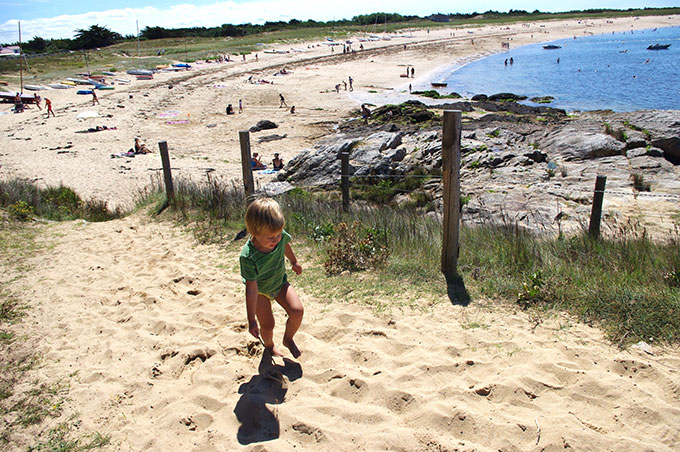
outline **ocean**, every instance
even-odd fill
[[[534,97],[551,96],[556,99],[550,104],[539,104],[529,101],[522,101],[529,105],[542,105],[574,111],[610,109],[619,112],[647,109],[680,109],[680,26],[603,35],[584,36],[525,46],[489,56],[443,74],[438,79],[448,82],[447,88],[439,88],[440,93],[456,92],[468,98],[476,94],[490,94],[507,92]],[[648,45],[658,44],[671,44],[667,50],[647,50]],[[547,50],[542,47],[547,44],[557,45],[559,49]]]

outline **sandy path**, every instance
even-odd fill
[[[30,263],[34,270],[23,281],[25,301],[33,307],[26,322],[40,338],[37,349],[45,360],[37,378],[70,382],[70,400],[62,420],[73,411],[79,412],[81,432],[98,431],[112,436],[111,450],[222,451],[228,450],[451,451],[605,450],[628,451],[674,451],[680,441],[680,386],[678,350],[653,356],[636,349],[621,352],[609,345],[598,330],[558,316],[535,326],[525,313],[500,308],[486,309],[479,300],[466,309],[441,301],[430,313],[394,312],[378,319],[366,308],[336,300],[330,304],[302,293],[307,313],[297,341],[304,352],[300,361],[278,360],[275,366],[262,359],[261,348],[245,331],[243,290],[237,275],[237,254],[241,242],[220,247],[196,245],[191,237],[166,223],[151,222],[139,214],[125,219],[96,224],[73,222],[50,226],[44,237],[53,246]],[[281,326],[281,309],[274,310]]]

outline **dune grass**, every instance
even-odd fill
[[[70,220],[79,218],[89,221],[104,221],[123,216],[121,209],[109,209],[106,202],[95,200],[83,200],[71,189],[64,186],[41,188],[23,180],[15,179],[8,181],[0,181],[0,207],[4,207],[13,218],[24,221],[30,219],[35,216],[41,218],[58,221]]]

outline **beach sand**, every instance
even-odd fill
[[[675,451],[680,443],[680,352],[656,346],[621,350],[608,342],[602,331],[560,314],[537,319],[525,312],[477,298],[467,308],[406,293],[424,306],[422,312],[400,307],[400,299],[389,312],[378,315],[369,308],[340,299],[330,300],[300,291],[307,312],[296,341],[304,353],[299,360],[268,359],[246,329],[244,296],[236,259],[242,242],[198,246],[190,233],[166,223],[151,220],[142,212],[104,224],[75,221],[42,226],[41,241],[47,246],[19,270],[6,270],[2,283],[31,307],[19,327],[29,335],[29,342],[42,358],[42,366],[30,372],[31,381],[67,381],[69,389],[63,416],[17,434],[10,450],[25,450],[35,435],[78,413],[80,433],[99,432],[112,438],[105,450],[126,451],[382,451]],[[495,28],[414,33],[417,38],[366,44],[367,52],[334,56],[326,46],[283,55],[259,54],[259,62],[234,63],[158,77],[99,95],[101,105],[91,108],[89,96],[76,96],[72,90],[50,92],[58,118],[43,119],[35,109],[20,115],[0,115],[4,145],[0,155],[1,177],[23,177],[48,185],[64,183],[83,195],[126,206],[161,165],[157,153],[127,159],[109,157],[130,148],[136,135],[151,146],[164,139],[169,143],[174,173],[200,180],[211,167],[216,177],[231,179],[240,177],[238,132],[265,118],[280,124],[278,129],[250,134],[254,149],[268,162],[276,151],[286,160],[327,132],[370,94],[390,96],[405,90],[409,80],[399,77],[409,63],[417,69],[414,84],[428,85],[428,76],[444,67],[499,50],[506,39],[514,46],[592,32],[649,28],[680,23],[680,17],[547,23],[545,27],[514,25],[508,31]],[[91,123],[78,123],[76,113],[92,109],[106,117]],[[354,80],[355,92],[329,92],[350,75]],[[228,102],[238,108],[238,99],[244,99],[245,112],[226,117],[223,110]],[[243,82],[251,74],[274,81],[274,85],[253,85]],[[77,130],[104,124],[118,129],[78,135]],[[258,144],[257,137],[274,133],[288,136],[283,140]],[[171,111],[187,124],[169,124],[158,115]],[[294,116],[279,106],[279,92],[297,109]],[[278,340],[285,320],[281,309],[275,307]],[[283,65],[293,74],[273,76]]]

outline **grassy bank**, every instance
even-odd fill
[[[32,372],[41,366],[40,357],[36,354],[31,332],[26,329],[23,321],[25,314],[32,308],[23,303],[20,294],[8,288],[11,281],[13,287],[17,287],[26,273],[31,270],[28,260],[42,249],[42,245],[38,245],[39,228],[12,215],[8,215],[5,209],[0,209],[0,267],[3,271],[0,280],[0,416],[4,420],[0,426],[0,450],[11,446],[18,450],[20,443],[27,451],[46,451],[77,452],[96,449],[109,443],[109,437],[99,433],[89,434],[78,431],[79,420],[74,416],[65,418],[65,406],[68,401],[68,381],[37,381]],[[38,429],[46,420],[51,420],[53,427],[46,430]]]

